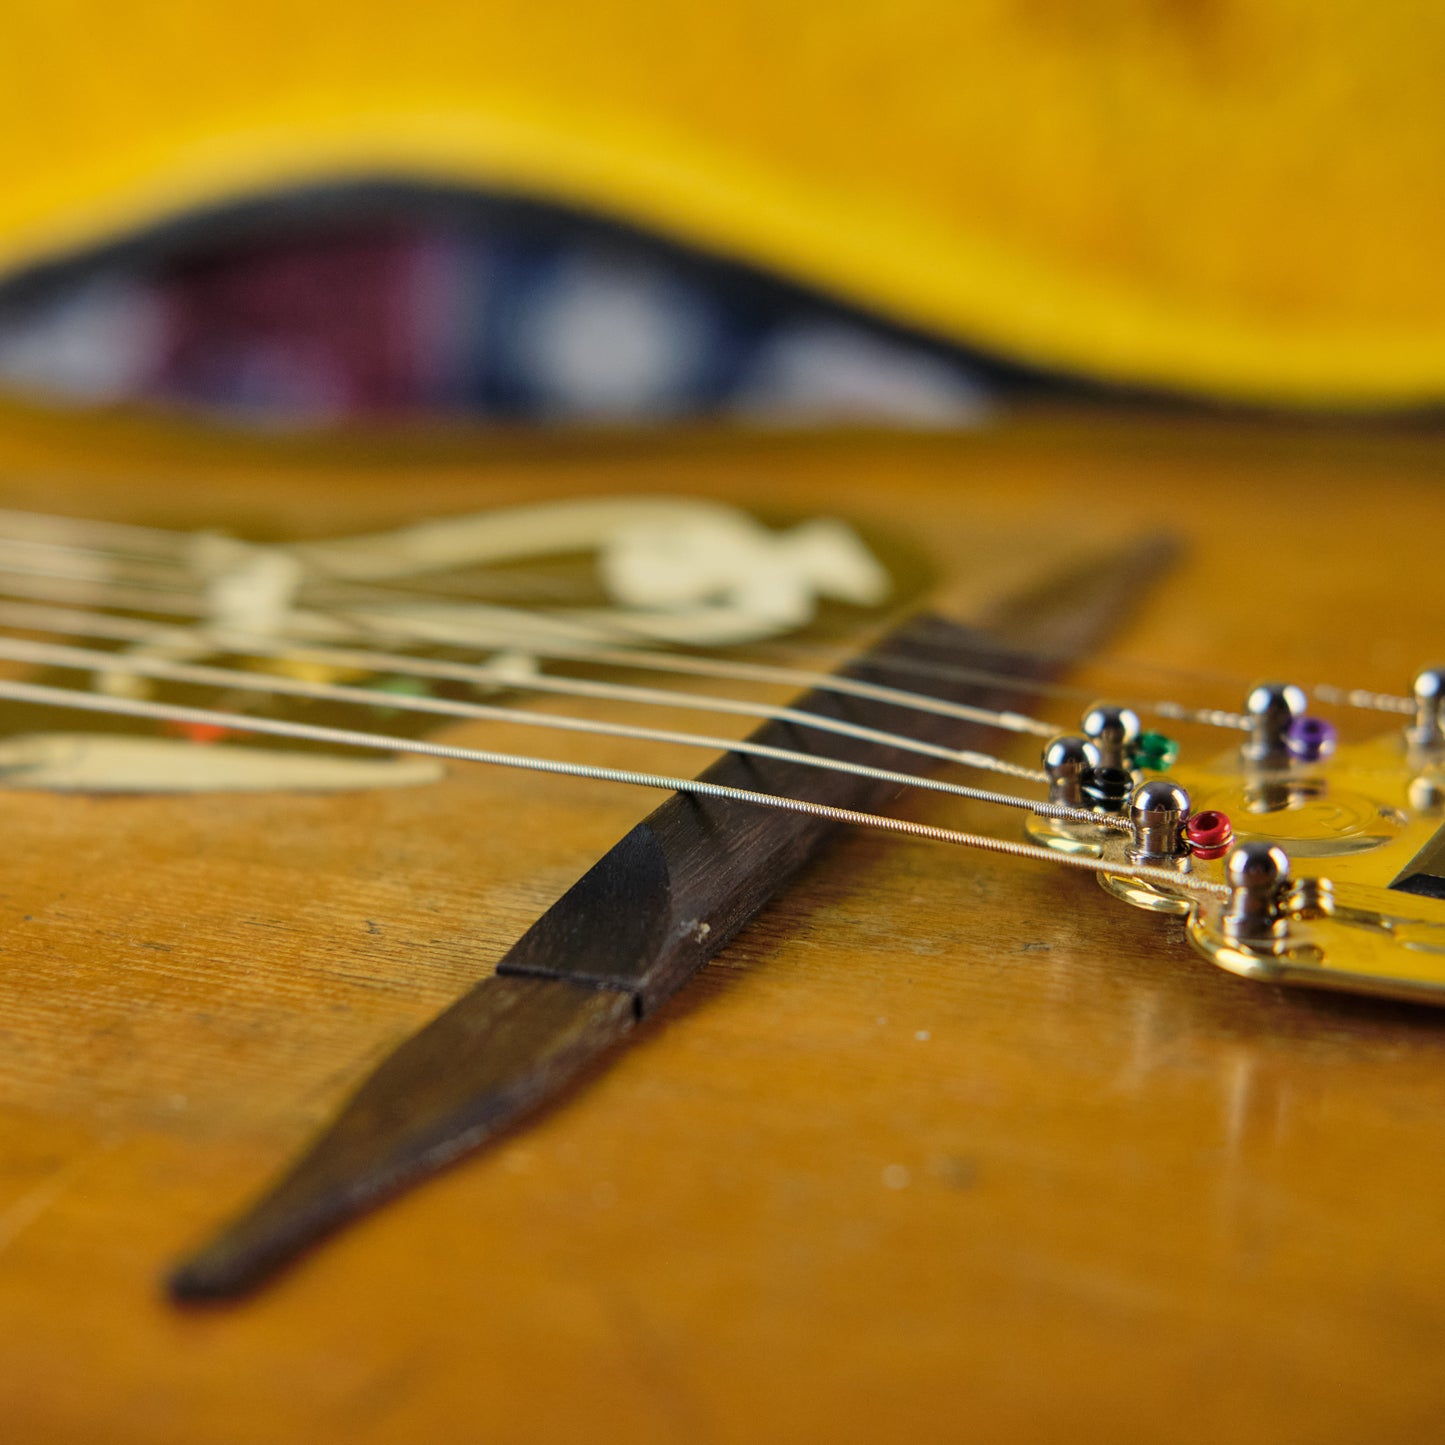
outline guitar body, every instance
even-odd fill
[[[1127,386],[1281,406],[1381,409],[1438,405],[1445,396],[1445,283],[1438,260],[1443,211],[1437,171],[1445,127],[1439,92],[1445,25],[1435,5],[1368,7],[1345,0],[1226,0],[1064,5],[1025,0],[970,6],[918,0],[897,14],[854,0],[734,0],[725,14],[652,0],[614,0],[603,15],[581,0],[413,0],[403,16],[383,0],[208,7],[158,0],[124,6],[76,0],[62,8],[14,6],[0,70],[0,284],[102,245],[158,245],[252,225],[255,205],[288,211],[307,188],[420,186],[559,203],[777,274],[944,339],[1029,365]]]
[[[533,1124],[386,1207],[241,1306],[180,1312],[158,1288],[166,1266],[276,1173],[385,1054],[486,974],[528,925],[657,802],[637,790],[457,766],[442,784],[363,793],[91,798],[8,791],[0,922],[0,1420],[6,1441],[810,1440],[1400,1441],[1428,1437],[1445,1397],[1437,1347],[1445,1310],[1444,1018],[1434,1010],[1264,986],[1215,969],[1185,944],[1182,922],[1119,906],[1086,877],[1039,864],[870,836],[840,838],[681,994],[638,1028],[631,1049]],[[1166,526],[1189,551],[1117,640],[1116,655],[1224,675],[1213,697],[1236,708],[1235,682],[1265,675],[1399,691],[1443,649],[1439,587],[1443,465],[1428,438],[1182,422],[1037,416],[962,438],[417,438],[329,444],[220,440],[130,421],[0,417],[4,506],[271,535],[325,535],[480,507],[623,491],[720,497],[765,511],[833,512],[913,538],[942,578],[928,605],[963,620],[1058,560]],[[1014,820],[944,798],[905,803],[908,817],[1018,836]],[[1169,696],[1171,677],[1080,667],[1084,686]],[[636,766],[636,744],[556,735],[552,753]],[[466,722],[445,738],[520,752],[538,746],[528,730]],[[649,767],[690,775],[695,754],[649,748]]]

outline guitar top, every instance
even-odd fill
[[[1422,1439],[1445,1402],[1436,1349],[1445,1293],[1438,1122],[1445,1104],[1445,1016],[1433,1009],[1233,976],[1187,942],[1187,918],[1121,906],[1083,872],[862,832],[839,837],[683,991],[635,1029],[629,1051],[531,1124],[364,1221],[245,1305],[178,1311],[158,1288],[165,1268],[308,1141],[383,1057],[487,974],[522,932],[657,802],[636,789],[456,764],[442,781],[361,790],[109,796],[7,791],[8,864],[0,894],[0,1414],[7,1440],[214,1441],[917,1439]],[[1430,437],[1129,418],[1026,417],[964,437],[404,438],[329,443],[221,439],[120,419],[78,421],[14,412],[0,416],[0,504],[17,509],[252,535],[324,537],[481,508],[627,492],[717,498],[765,513],[837,514],[928,559],[928,606],[965,622],[1053,567],[1164,528],[1186,547],[1103,656],[1078,663],[1067,680],[1101,696],[1194,693],[1236,710],[1259,677],[1405,694],[1420,667],[1442,661],[1439,543],[1445,464]],[[1181,759],[1179,774],[1201,805],[1244,818],[1253,801],[1225,743]],[[1366,797],[1404,719],[1339,714],[1352,792]],[[919,793],[889,810],[944,827],[1024,837],[982,804]],[[519,724],[459,720],[440,735],[460,746],[535,753],[536,733]],[[635,742],[557,733],[550,756],[635,768]],[[1411,817],[1391,837],[1402,867],[1440,868],[1428,822]],[[1354,862],[1332,860],[1341,906],[1305,924],[1323,938],[1357,899]],[[696,753],[658,744],[644,755],[651,771],[690,777]],[[1045,714],[1069,731],[1079,707],[1049,698]],[[1039,742],[1021,737],[1007,755],[1036,766]],[[1426,884],[1395,896],[1444,912]]]

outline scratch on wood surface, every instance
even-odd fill
[[[118,1135],[103,1140],[91,1149],[64,1164],[41,1180],[0,1214],[0,1255],[4,1254],[56,1201],[75,1180],[99,1156],[110,1152],[120,1143]]]
[[[640,1396],[649,1401],[670,1421],[677,1437],[703,1445],[715,1437],[705,1410],[681,1371],[678,1351],[669,1331],[650,1318],[635,1293],[623,1287],[597,1288],[592,1293],[605,1318],[613,1324],[627,1369],[633,1374]]]

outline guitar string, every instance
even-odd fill
[[[105,562],[130,561],[117,543],[171,568],[184,569],[186,552],[196,534],[0,509],[0,558],[6,545],[14,542],[56,556]],[[833,675],[768,664],[630,649],[549,644],[548,657],[623,666],[622,655],[639,667],[742,680],[769,681],[815,687]],[[1414,710],[1413,699],[1388,693],[1319,683],[1308,690],[1321,702],[1346,708],[1408,714]],[[1163,718],[1234,730],[1248,730],[1248,716],[1228,709],[1190,706],[1166,699],[1139,703],[1135,710]],[[438,595],[397,588],[330,584],[333,596],[342,600],[435,601]],[[918,673],[995,684],[1016,681],[1005,674],[981,669],[950,668],[903,658]],[[991,719],[969,715],[971,719],[1041,736],[1052,736],[1058,730],[1040,720],[1005,712]],[[1036,686],[1045,695],[1083,699],[1095,696],[1087,690],[1066,684],[1044,683]],[[1094,664],[1139,670],[1180,672],[1136,660],[1089,658]],[[115,581],[83,568],[57,574],[82,582]],[[80,533],[109,545],[90,547],[59,539]],[[45,570],[0,560],[0,570],[34,574]],[[161,588],[167,584],[142,577],[128,580]],[[199,598],[191,604],[198,616],[205,608]],[[765,642],[767,650],[797,651]],[[1034,659],[1046,654],[1031,652],[1020,654]],[[529,633],[527,642],[540,652]]]
[[[827,771],[835,771],[1024,810],[1056,819],[1129,832],[1128,822],[1087,810],[756,742],[596,719],[586,719],[442,699],[378,693],[374,690],[308,682],[228,668],[199,667],[155,659],[125,659],[119,655],[0,638],[0,656],[76,670],[94,670],[98,660],[121,659],[126,672],[272,695],[505,723],[753,755]]]
[[[15,509],[0,509],[0,529],[22,540],[61,547],[75,547],[77,538],[93,538],[96,544],[91,550],[131,551],[147,556],[180,556],[193,533],[93,518],[79,518]]]
[[[504,682],[515,689],[639,701],[638,688],[620,694],[615,687],[563,677],[530,672],[502,677],[494,665],[451,662],[372,650],[343,649],[304,639],[287,640],[201,623],[188,631],[199,640],[235,644],[230,650],[376,670],[476,683]],[[710,659],[679,658],[680,666],[671,666],[669,654],[650,654],[656,669],[725,679],[808,687],[1052,739],[1060,731],[1055,725],[1014,712],[989,709],[852,678],[793,669],[755,668],[734,669]],[[50,606],[0,602],[0,625],[144,642],[156,637],[155,624]],[[625,668],[632,657],[626,650],[560,649],[563,660],[582,660]],[[365,639],[377,630],[352,627],[350,635]],[[526,650],[556,656],[549,643]],[[679,695],[671,690],[666,695],[670,705]],[[520,650],[524,639],[514,639]]]
[[[7,528],[13,539],[64,552],[86,552],[101,556],[123,557],[127,550],[152,558],[161,557],[181,565],[197,533],[11,509],[0,509],[0,538]],[[1406,713],[1413,710],[1413,700],[1389,694],[1322,684],[1310,689],[1319,699],[1339,706]],[[1166,702],[1141,705],[1160,715],[1230,727],[1248,726],[1244,716],[1217,709],[1190,709],[1179,704]],[[1107,665],[1197,677],[1206,675],[1135,660],[1089,658]],[[1058,683],[1048,686],[1062,695],[1085,697],[1093,694]],[[76,545],[74,537],[92,536],[97,546]],[[1209,674],[1219,681],[1241,681],[1224,674]],[[996,674],[982,674],[988,681],[1010,681]]]
[[[111,581],[173,590],[207,578],[186,557],[137,557],[4,535],[0,530],[0,558],[7,569],[26,574],[69,578],[79,581]],[[474,569],[456,579],[446,574],[428,579],[428,600],[506,606],[506,599],[529,591],[534,606],[581,606],[596,590],[579,579],[509,567]],[[385,583],[359,583],[345,579],[315,575],[306,577],[307,589],[356,599],[416,601],[419,594]]]
[[[180,559],[130,559],[80,548],[66,548],[0,536],[0,570],[21,575],[95,584],[109,583],[200,598],[205,584],[213,579]],[[317,576],[306,576],[304,585],[310,601],[332,605],[409,605],[445,603],[503,608],[509,605],[496,595],[500,591],[516,595],[520,579],[503,569],[494,569],[486,577],[493,584],[491,596],[481,596],[432,580],[433,591],[422,592],[390,584]],[[566,600],[577,606],[576,587],[564,598],[553,597],[539,606],[555,606]],[[561,588],[556,578],[532,579],[556,594]],[[621,627],[612,629],[619,641],[625,641],[632,633]]]
[[[59,542],[56,538],[78,531],[93,532],[98,541],[104,538],[124,539],[154,553],[162,552],[174,567],[183,568],[186,549],[196,534],[168,532],[113,523],[76,523],[69,519],[35,514],[0,511],[0,529],[6,526],[31,533],[18,539],[22,544],[61,553],[84,554],[98,560],[115,559],[115,552]],[[1139,703],[1137,710],[1170,719],[1238,730],[1249,727],[1247,717],[1225,709],[1192,707],[1169,701]],[[437,601],[436,595],[387,586],[338,584],[325,579],[340,599],[424,603]],[[939,668],[936,675],[965,680],[1007,685],[1017,680],[1007,674],[977,669],[952,669]],[[1154,664],[1094,657],[1087,659],[1099,665],[1143,671],[1180,672]],[[1094,693],[1065,684],[1041,685],[1040,692],[1063,697],[1092,700]],[[1051,736],[1055,730],[1036,719],[1022,719],[1016,730]],[[735,663],[730,660],[698,659],[713,662],[718,669],[746,668],[754,673],[774,665]],[[1019,656],[1078,661],[1071,655],[1019,651]],[[796,656],[797,649],[773,642],[760,644],[765,650]],[[933,675],[935,666],[912,659],[912,670],[922,675]],[[654,666],[663,666],[668,654],[654,654]],[[630,634],[620,627],[617,641],[626,642]],[[92,570],[85,574],[86,580],[101,581]],[[731,675],[724,670],[708,675]]]
[[[510,629],[493,621],[485,631],[472,624],[459,631],[450,645],[513,647],[558,660],[751,682],[809,686],[941,715],[957,717],[1039,737],[1053,737],[1067,728],[1016,712],[986,709],[827,673],[683,653],[556,641],[541,637],[520,618]],[[48,578],[27,573],[21,581],[0,562],[0,592],[52,602],[79,603],[190,618],[204,617],[206,603],[198,594],[171,595],[104,581]],[[997,686],[1018,684],[1017,676],[981,669],[932,665],[885,651],[877,655],[895,668],[932,677]],[[1173,718],[1217,727],[1244,728],[1248,719],[1219,709],[1187,708],[1179,704],[1162,702],[1145,708]],[[348,615],[359,636],[405,634],[403,623],[361,611]],[[539,674],[535,690],[559,692],[604,686]],[[1093,698],[1088,690],[1032,681],[1031,689],[1060,696]],[[1019,775],[1039,779],[1036,769]],[[1000,770],[1013,773],[1012,765]]]
[[[482,704],[430,697],[408,697],[339,685],[300,681],[232,668],[221,668],[154,657],[0,637],[0,658],[102,673],[124,673],[200,684],[375,706],[383,696],[384,705],[457,717],[494,718],[498,710]],[[952,763],[1034,782],[1047,782],[1047,774],[979,751],[957,749],[799,709],[727,699],[708,699],[703,695],[618,687],[607,694],[617,699],[772,720],[906,751]],[[519,713],[513,720],[550,715]]]
[[[513,689],[679,708],[771,718],[834,733],[849,733],[906,750],[1032,782],[1046,782],[1045,772],[980,751],[939,749],[901,733],[853,733],[855,725],[760,702],[712,698],[675,689],[641,688],[630,683],[597,682],[537,672],[505,679]],[[1054,725],[935,698],[856,679],[797,672],[786,675],[784,681],[815,682],[824,689],[968,721],[997,722],[1017,732],[1014,722],[1028,721],[1035,736],[1056,736]],[[354,665],[495,685],[501,681],[498,670],[465,663],[445,663],[392,653],[358,652],[343,660],[339,649],[334,661],[343,666]],[[60,630],[141,641],[156,637],[155,624],[137,623],[131,618],[112,618],[93,611],[83,627],[77,613]],[[313,643],[277,643],[275,639],[247,639],[246,649],[283,657],[324,656],[324,649]],[[0,604],[10,609],[11,626],[55,630],[40,610],[28,615],[19,604]],[[21,588],[26,595],[75,595],[64,588]],[[125,594],[116,605],[144,605],[142,598]],[[618,655],[614,665],[626,666],[626,655]],[[14,590],[0,581],[0,592]],[[122,670],[118,661],[109,670]],[[181,616],[192,616],[190,607]]]
[[[490,645],[520,648],[549,659],[732,680],[804,686],[883,701],[919,711],[956,717],[1039,737],[1055,737],[1065,728],[1021,713],[935,699],[924,694],[792,667],[645,649],[560,643],[538,637],[534,629],[519,624],[512,632],[491,622]],[[86,575],[48,574],[0,562],[0,571],[26,576],[25,584],[6,582],[0,574],[0,593],[78,601],[67,581],[94,597],[98,589],[104,592],[104,605],[197,618],[206,612],[202,597],[149,583],[131,587]],[[1248,730],[1249,716],[1225,709],[1190,706],[1166,700],[1135,704],[1135,710],[1163,718],[1231,730]],[[1414,711],[1414,699],[1379,692],[1320,684],[1309,689],[1318,700],[1336,706],[1408,715]],[[1017,678],[1001,672],[926,663],[884,652],[877,655],[899,671],[910,670],[929,677],[998,686],[1017,683]],[[592,683],[535,673],[528,688],[534,691],[623,698],[623,685]],[[1033,691],[1060,698],[1094,698],[1096,693],[1074,686],[1037,681],[1030,684]],[[371,615],[356,636],[387,632],[383,619]],[[1017,772],[1008,764],[992,770],[1038,779],[1037,770]],[[474,624],[466,629],[466,641],[479,646],[481,634]],[[403,658],[394,658],[393,671],[408,670]],[[371,595],[368,589],[352,589],[353,606],[357,595]],[[1021,658],[1030,660],[1046,654],[1019,652]],[[634,691],[630,701],[648,701]],[[456,675],[418,671],[418,675]]]
[[[1388,712],[1396,714],[1413,715],[1416,709],[1415,699],[1363,689],[1347,689],[1321,683],[1312,689],[1313,694],[1323,701],[1337,705],[1367,710]]]
[[[418,755],[714,798],[788,811],[907,837],[961,846],[1165,886],[1175,891],[1217,898],[1228,898],[1232,890],[1225,884],[1157,867],[1063,853],[1046,847],[941,827],[697,779],[605,767],[521,754],[510,754],[225,711],[110,696],[0,678],[0,698],[43,705],[238,730],[374,750]]]

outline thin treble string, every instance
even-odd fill
[[[0,572],[88,584],[146,589],[156,595],[177,594],[189,598],[198,611],[203,610],[202,590],[208,578],[183,559],[135,559],[54,544],[0,537]],[[360,583],[325,577],[306,577],[303,586],[308,599],[318,605],[410,605],[446,603],[502,605],[504,596],[515,597],[526,586],[545,589],[549,595],[545,602],[533,601],[534,607],[578,606],[580,589],[553,577],[519,578],[514,571],[498,570],[487,575],[491,592],[484,598],[453,585],[434,585],[434,592],[417,592],[384,584]]]
[[[170,581],[138,576],[118,576],[111,570],[90,569],[77,566],[43,565],[38,562],[17,562],[0,542],[0,575],[26,579],[19,586],[24,589],[49,587],[53,590],[69,584],[73,588],[117,593],[142,600],[124,604],[148,608],[159,602],[160,610],[199,610],[205,606],[205,594],[202,586],[181,587]]]
[[[120,546],[151,558],[161,556],[179,568],[186,567],[186,554],[196,533],[170,532],[159,528],[48,516],[38,513],[0,512],[0,528],[22,533],[23,542],[54,549],[70,548],[97,557]],[[436,603],[436,592],[419,592],[383,585],[338,584],[334,579],[322,578],[311,582],[330,592],[333,605],[371,600],[380,603]],[[1248,728],[1245,715],[1218,708],[1194,708],[1175,702],[1143,702],[1138,711],[1176,720],[1197,722],[1211,727]],[[898,659],[921,675],[944,676],[969,681],[1007,685],[1018,681],[1010,675],[981,669],[952,669],[911,659]],[[1055,728],[1045,722],[1005,712],[995,724],[1040,737],[1053,735]],[[1105,657],[1090,657],[1093,665],[1195,676],[1178,669]],[[1095,696],[1085,689],[1060,683],[1044,683],[1037,688],[1042,694],[1078,699]],[[759,644],[778,655],[793,657],[819,655],[782,642]],[[829,673],[803,673],[791,668],[776,668],[777,672],[793,672],[793,677],[776,679],[814,687],[819,683],[813,680]],[[1079,660],[1079,656],[1063,653],[1019,652],[1030,659]],[[623,627],[613,630],[621,650],[630,650],[630,631]],[[768,663],[735,663],[754,672],[771,667]],[[95,546],[79,546],[61,539],[85,537]],[[722,669],[735,664],[730,661],[717,663]],[[727,676],[722,670],[711,675]]]
[[[199,587],[183,585],[197,580],[178,553],[161,564],[181,573],[180,580],[168,580],[151,567],[130,565],[108,553],[29,538],[17,541],[0,536],[0,573],[70,582],[93,588],[112,586],[124,600],[115,602],[138,611],[170,594],[186,598],[185,607],[168,605],[154,610],[205,612],[204,600]],[[639,667],[740,680],[770,681],[817,687],[827,678],[834,689],[885,701],[902,701],[905,692],[859,682],[850,687],[832,674],[773,664],[665,653],[639,648],[547,641],[544,654],[557,659],[621,665],[623,658]],[[307,604],[350,610],[372,605],[424,605],[457,601],[457,596],[395,587],[333,582],[324,578],[307,580]],[[1045,721],[1012,712],[970,708],[965,712],[950,710],[968,707],[932,699],[924,710],[954,715],[1041,737],[1052,736],[1059,730]],[[995,685],[1016,680],[982,669],[955,669],[952,674],[957,679]],[[534,629],[518,624],[518,638],[540,655],[544,646],[533,641]],[[1089,696],[1084,690],[1054,683],[1044,690],[1072,698]],[[511,645],[512,635],[490,618],[488,628],[506,645]],[[55,597],[58,588],[32,584],[18,590]],[[615,642],[626,644],[630,634],[624,626],[609,629]],[[575,629],[580,639],[596,638],[597,624]],[[923,674],[934,675],[934,667],[910,658],[913,668]],[[783,649],[785,655],[797,656],[798,649]]]
[[[135,555],[151,558],[183,557],[196,533],[99,520],[0,508],[0,534],[37,545],[124,556]]]
[[[111,555],[0,536],[0,565],[6,570],[28,575],[48,576],[90,582],[126,582],[158,587],[164,590],[176,590],[179,565],[167,559],[120,559]]]
[[[197,534],[0,510],[0,570],[70,579],[93,586],[111,581],[119,588],[127,582],[163,593],[169,586],[156,578],[155,566],[169,566],[191,576],[186,553]],[[740,680],[773,680],[817,687],[833,675],[762,663],[580,645],[572,649],[553,642],[545,654],[555,658],[623,665],[619,654],[628,654],[635,666]],[[435,604],[440,595],[376,584],[362,585],[321,578],[309,583],[333,607],[372,603]],[[1250,719],[1238,711],[1156,700],[1135,704],[1135,710],[1156,717],[1231,730],[1248,730]],[[987,723],[1038,736],[1052,736],[1057,730],[1050,724],[1020,714],[979,709],[948,711],[969,706],[932,700],[921,709]],[[893,657],[884,652],[878,658],[919,675],[996,685],[1017,682],[1007,674]],[[1410,700],[1364,690],[1319,686],[1312,690],[1319,699],[1339,706],[1396,712],[1411,711]],[[14,565],[3,560],[6,542],[41,550],[44,555],[70,554],[82,559],[72,568]],[[204,613],[204,605],[192,591],[186,608],[158,605],[159,596],[138,590],[111,604],[139,610]],[[1201,678],[1206,675],[1132,660],[1089,657],[1093,665]],[[1093,700],[1095,693],[1075,685],[1040,682],[1033,689],[1046,696]],[[95,563],[106,560],[142,568],[138,576],[112,580],[96,573]],[[900,696],[884,697],[867,683],[830,689],[907,705]],[[777,641],[753,646],[788,657],[819,655]],[[1020,658],[1079,661],[1078,654],[1019,651]],[[441,601],[457,600],[458,589],[448,589]],[[529,635],[525,642],[540,654],[542,650]],[[87,537],[93,545],[76,544],[76,535]],[[625,637],[626,627],[613,629]]]
[[[314,724],[98,694],[0,679],[0,699],[229,729],[367,749],[440,758],[716,798],[788,811],[909,837],[957,845],[1163,885],[1175,891],[1225,898],[1231,893],[1227,885],[1162,868],[1093,858],[985,835],[976,834],[706,781],[467,748],[417,739],[406,739]]]
[[[884,648],[870,655],[881,665],[935,681],[975,683],[985,685],[1018,685],[1017,674],[947,663],[930,662],[893,653]],[[1081,663],[1096,667],[1128,671],[1158,671],[1190,678],[1234,679],[1221,674],[1192,673],[1128,659],[1012,647],[1000,644],[998,650],[1028,663]],[[1131,701],[1128,705],[1139,714],[1233,730],[1247,730],[1251,722],[1246,714],[1220,708],[1192,706],[1169,700]],[[1072,684],[1030,679],[1029,691],[1063,701],[1083,701],[1091,705],[1101,699],[1101,691]],[[848,659],[846,649],[819,647],[811,655],[825,663]],[[766,641],[748,644],[750,649],[786,656],[791,652],[787,644]]]
[[[231,668],[222,668],[141,655],[111,652],[0,637],[0,658],[85,671],[133,674],[188,683],[374,707],[381,706],[455,717],[565,727],[586,731],[608,730],[620,736],[641,736],[643,731],[628,724],[602,724],[592,720],[558,720],[556,716],[441,698],[409,696],[347,686],[303,681]],[[732,703],[721,711],[780,720],[800,726],[1038,782],[1047,781],[1046,775],[987,755],[952,748],[796,709]],[[658,698],[686,706],[700,706],[701,700],[690,695],[661,693]],[[724,740],[709,739],[709,745],[732,746]],[[687,738],[688,734],[672,734],[672,740]]]
[[[479,684],[504,684],[519,690],[725,711],[731,708],[700,694],[697,704],[680,701],[690,695],[530,672],[501,673],[495,665],[459,663],[366,649],[340,648],[309,641],[285,640],[203,625],[183,631],[216,649]],[[990,710],[851,678],[790,669],[748,668],[737,670],[715,659],[647,653],[641,667],[726,679],[810,687],[918,711],[1052,738],[1059,730],[1053,725],[1015,713]],[[31,604],[0,603],[0,625],[140,642],[156,639],[156,626],[132,619]],[[634,656],[623,649],[557,649],[545,644],[527,650],[551,657],[561,652],[565,660],[598,662],[627,668]],[[359,627],[356,636],[369,635]]]
[[[1018,712],[986,708],[825,672],[648,649],[565,642],[540,636],[532,619],[513,616],[515,625],[509,628],[493,617],[483,626],[471,619],[446,642],[474,646],[515,647],[562,662],[580,662],[745,682],[789,683],[867,699],[1041,737],[1054,737],[1065,728]],[[0,574],[0,592],[52,601],[75,601],[192,618],[204,618],[204,606],[197,596],[180,603],[154,593],[101,582],[83,582],[72,587],[29,577],[21,584]],[[895,668],[955,681],[1017,686],[1017,677],[984,669],[926,665],[908,657],[895,657],[885,651],[877,654]],[[1161,701],[1142,709],[1167,717],[1220,727],[1247,728],[1248,718],[1215,708],[1187,708]],[[422,639],[407,630],[405,619],[355,608],[338,614],[338,619],[350,617],[360,637],[380,632],[415,643]],[[599,697],[615,685],[537,675],[532,691]],[[1074,698],[1093,698],[1091,692],[1057,683],[1029,681],[1031,691]],[[992,770],[1039,781],[1039,771],[1005,764]],[[448,627],[428,623],[428,636],[439,641]],[[977,760],[991,755],[974,753],[967,766],[992,766]],[[634,701],[657,701],[636,689],[629,696]],[[456,673],[437,672],[418,675],[452,676]],[[508,611],[497,607],[493,612],[505,617]],[[404,670],[398,659],[393,670]]]
[[[1030,781],[1045,781],[1044,773],[976,750],[951,750],[924,743],[905,734],[879,731],[781,706],[634,685],[576,679],[535,672],[505,677],[483,665],[444,662],[373,651],[330,649],[311,643],[284,642],[225,632],[238,651],[293,658],[306,657],[345,665],[493,685],[503,682],[515,689],[774,719],[861,738]],[[10,604],[0,604],[9,626],[109,637],[139,642],[155,639],[155,625],[93,613],[87,617],[55,608]],[[856,680],[795,673],[788,680],[814,676],[826,690],[843,692],[925,712],[983,722],[1020,719],[1022,715],[998,713],[863,682],[850,686]],[[202,627],[194,630],[197,637],[223,636]],[[1054,735],[1054,727],[1038,723],[1039,734]],[[617,665],[625,665],[626,653],[621,653]],[[106,654],[122,660],[127,654]]]
[[[1415,699],[1363,689],[1346,689],[1326,684],[1319,684],[1310,689],[1313,695],[1323,702],[1365,710],[1380,711],[1396,714],[1413,715],[1416,710]]]
[[[0,540],[6,538],[59,552],[82,552],[95,557],[169,562],[183,569],[197,533],[4,509],[0,509]],[[1085,661],[1099,667],[1243,684],[1243,680],[1226,674],[1171,668],[1163,664],[1062,652],[1020,651],[1018,656],[1032,660]],[[1409,714],[1415,707],[1411,699],[1364,689],[1348,689],[1322,684],[1309,689],[1321,702],[1354,709]],[[1235,730],[1247,730],[1250,721],[1245,714],[1223,709],[1193,707],[1168,700],[1136,704],[1136,710],[1160,717]],[[883,653],[878,659],[913,670],[916,675],[995,684],[1017,682],[1007,674],[926,663],[916,659],[895,658]],[[786,643],[772,641],[753,645],[780,656],[835,658],[845,654],[816,648],[806,651]],[[1094,692],[1067,684],[1038,682],[1031,685],[1039,694],[1061,698],[1093,699]],[[387,587],[372,587],[377,598],[434,600],[435,594],[404,593]],[[132,610],[147,610],[144,604],[136,603]],[[765,667],[769,664],[739,664],[748,667]]]
[[[1060,725],[1014,712],[990,710],[935,698],[909,690],[882,686],[828,673],[736,659],[639,649],[571,644],[542,639],[520,625],[513,633],[497,627],[493,633],[495,645],[513,647],[553,659],[764,683],[779,683],[827,690],[983,723],[1034,736],[1051,738],[1066,730]],[[886,646],[870,655],[870,661],[935,680],[1018,687],[1020,677],[1003,672],[933,663],[889,652]],[[1137,705],[1139,712],[1216,727],[1247,730],[1250,720],[1243,714],[1162,701]],[[1079,687],[1028,679],[1029,691],[1060,698],[1095,700],[1099,694]],[[387,629],[387,619],[357,610],[355,615],[372,628]],[[1036,661],[1039,654],[1017,652],[1021,661]]]
[[[455,643],[479,646],[517,646],[550,658],[735,680],[810,686],[963,719],[1037,737],[1052,737],[1064,728],[1015,711],[990,709],[933,698],[925,694],[790,666],[596,643],[597,626],[570,628],[564,619],[488,604],[489,608],[493,616],[469,619],[456,630]],[[55,601],[78,601],[77,590],[88,603],[198,618],[204,618],[207,606],[201,592],[148,581],[114,581],[86,571],[64,571],[12,565],[0,557],[0,592]],[[308,605],[363,619],[370,629],[406,635],[405,619],[367,611],[367,606],[436,606],[439,599],[432,594],[347,583],[310,585]],[[875,654],[879,661],[921,677],[994,686],[1017,686],[1018,678],[1004,672],[928,662],[886,651]],[[1236,731],[1248,729],[1249,721],[1243,714],[1161,700],[1136,704],[1137,712]],[[1092,701],[1098,693],[1069,684],[1030,682],[1031,691],[1060,698]],[[579,641],[538,636],[538,617],[557,635],[572,631]],[[1019,650],[1020,660],[1029,661],[1053,655]],[[629,635],[624,627],[608,629],[615,642]],[[787,656],[813,656],[796,648],[779,650]]]
[[[1248,731],[1251,726],[1251,720],[1247,714],[1225,709],[1195,707],[1161,700],[1141,705],[1137,710],[1155,717],[1188,722],[1227,730]]]
[[[205,601],[199,592],[184,593],[171,589],[162,590],[68,577],[57,577],[35,573],[18,574],[0,563],[0,594],[62,604],[117,608],[132,611],[193,619],[205,616]]]

